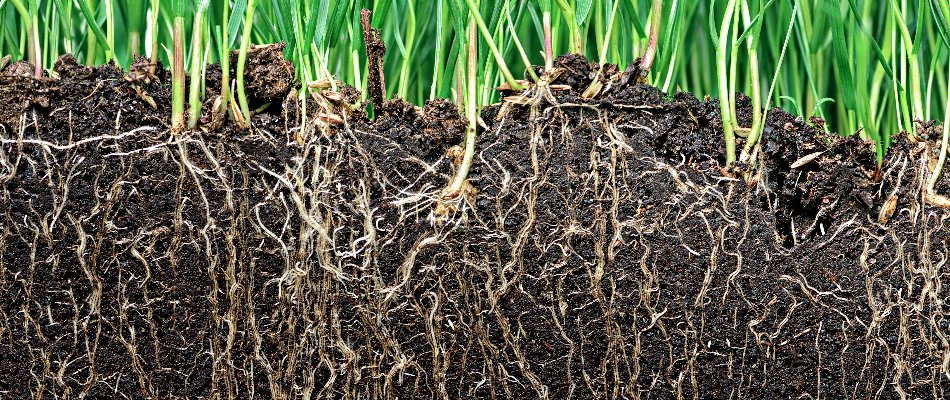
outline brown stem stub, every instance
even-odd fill
[[[367,85],[371,101],[377,107],[381,106],[386,98],[386,89],[384,70],[385,43],[381,39],[380,32],[371,26],[371,18],[372,12],[366,8],[361,11],[361,22],[366,50],[369,72]]]

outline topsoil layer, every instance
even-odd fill
[[[681,92],[671,97],[624,75],[608,82],[593,100],[580,96],[599,67],[572,55],[558,60],[559,77],[483,112],[469,188],[450,200],[442,192],[454,174],[465,124],[452,104],[437,101],[419,109],[396,99],[376,108],[377,118],[368,121],[352,89],[324,92],[301,107],[291,92],[293,71],[276,50],[255,52],[249,81],[255,129],[243,131],[231,125],[171,135],[167,72],[127,74],[112,66],[86,68],[67,57],[58,62],[51,77],[29,78],[10,65],[0,78],[0,398],[404,398],[750,398],[945,398],[950,390],[950,315],[943,286],[948,258],[948,210],[924,205],[921,192],[934,154],[926,141],[896,140],[880,170],[875,168],[873,144],[828,135],[780,110],[770,111],[758,161],[737,178],[723,172],[719,105]],[[748,99],[739,98],[740,125],[752,123]],[[220,74],[208,76],[209,108]],[[937,191],[950,193],[950,180],[943,179]],[[310,116],[301,130],[301,109]]]

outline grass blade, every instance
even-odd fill
[[[947,46],[950,46],[950,5],[944,0],[931,0],[931,10],[934,17],[935,24],[942,39]]]
[[[329,0],[320,0],[320,3],[316,10],[312,12],[308,20],[304,39],[304,43],[312,43],[316,44],[317,48],[321,48],[325,37],[328,20],[329,10]]]
[[[237,35],[240,28],[241,28],[248,0],[235,0],[233,7],[231,10],[230,17],[228,23],[228,47],[231,48],[236,44]]]
[[[353,0],[338,0],[334,8],[333,15],[330,21],[327,32],[324,35],[328,43],[335,44],[339,35],[343,21],[348,9],[349,9]]]
[[[824,0],[825,10],[832,24],[832,39],[834,54],[834,64],[835,76],[842,87],[841,94],[843,98],[845,106],[849,109],[855,109],[854,82],[852,71],[851,58],[845,40],[845,36],[843,24],[843,19],[840,12],[839,3],[835,0]]]
[[[98,24],[88,4],[85,0],[79,0],[76,2],[79,6],[80,10],[84,17],[88,27],[90,28],[101,45],[106,46],[107,59],[112,59],[112,49],[108,47],[108,42],[106,38],[106,35]]]
[[[575,20],[577,25],[582,25],[586,23],[589,16],[592,5],[592,0],[577,0],[575,6]]]
[[[880,46],[873,36],[866,31],[860,21],[859,19],[856,25],[861,33],[868,41],[872,48],[879,63],[884,70],[888,78],[896,81],[894,73],[889,63],[884,55]],[[856,5],[855,0],[848,0],[851,12],[857,19],[860,15]],[[936,2],[941,0],[932,0]],[[897,85],[901,85],[899,81]]]

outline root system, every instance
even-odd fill
[[[263,82],[251,131],[228,127],[170,135],[168,77],[163,71],[153,80],[130,79],[111,65],[89,70],[64,57],[50,78],[0,74],[0,398],[549,398],[945,398],[950,387],[950,312],[942,286],[948,259],[948,210],[927,203],[924,188],[935,158],[934,141],[897,140],[878,171],[873,144],[830,135],[780,110],[770,111],[756,163],[739,176],[723,172],[723,142],[718,103],[681,93],[670,96],[628,78],[615,79],[578,56],[556,62],[556,79],[485,110],[469,181],[474,191],[446,209],[438,198],[457,168],[456,148],[467,125],[450,102],[433,102],[420,109],[395,99],[377,107],[374,121],[352,106],[353,94],[320,96],[307,126],[300,127],[299,108],[289,85],[274,84],[291,66],[279,63]],[[741,98],[739,125],[751,124],[750,102]],[[595,77],[604,81],[596,97],[581,96]],[[950,194],[950,180],[943,179],[936,191]]]

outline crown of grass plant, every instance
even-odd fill
[[[720,97],[727,164],[754,159],[754,145],[762,138],[767,109],[778,105],[806,119],[814,116],[826,119],[825,129],[844,134],[858,134],[877,143],[879,163],[894,134],[904,131],[916,136],[918,123],[941,116],[948,97],[948,6],[945,0],[699,0],[232,0],[0,0],[0,54],[33,62],[36,76],[51,68],[58,56],[69,53],[88,66],[111,62],[128,69],[137,54],[171,67],[173,102],[171,121],[175,132],[198,126],[204,94],[202,74],[209,63],[222,62],[223,81],[213,111],[215,119],[233,118],[241,126],[250,125],[251,113],[244,87],[244,71],[250,45],[285,42],[284,55],[295,64],[300,85],[325,78],[365,88],[369,74],[360,21],[360,9],[372,10],[372,26],[379,30],[388,50],[383,66],[388,78],[386,92],[417,104],[440,97],[456,100],[474,122],[480,107],[500,100],[494,88],[504,83],[516,90],[540,78],[528,65],[542,65],[550,71],[556,54],[579,52],[593,60],[617,64],[622,69],[640,59],[648,81],[668,93],[680,90]],[[734,99],[738,92],[748,93],[755,107],[751,126],[738,126]],[[236,76],[229,76],[229,53],[237,49]],[[184,85],[186,72],[191,76],[187,97]],[[747,138],[740,152],[736,136]]]

